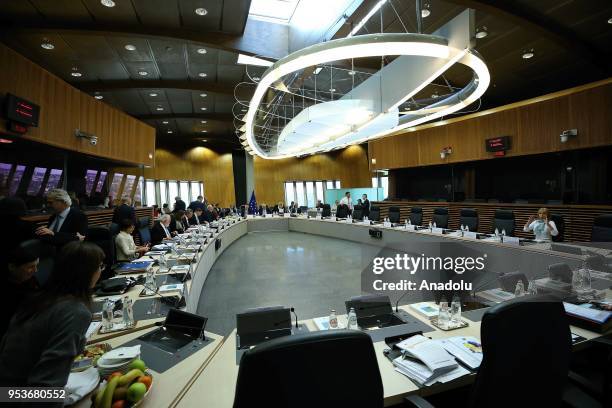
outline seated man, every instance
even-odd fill
[[[171,215],[165,214],[161,216],[159,221],[155,223],[151,231],[151,236],[152,244],[155,245],[162,243],[165,240],[170,240],[177,232],[171,232],[169,228],[171,220]]]
[[[120,224],[120,231],[115,238],[116,254],[117,261],[122,262],[129,262],[141,256],[151,248],[148,246],[136,246],[132,235],[135,228],[133,221],[130,219],[123,219]]]
[[[209,204],[206,211],[203,215],[205,221],[208,222],[212,222],[216,220],[217,220],[218,217],[217,216],[213,206]]]
[[[194,211],[193,215],[189,220],[189,224],[192,225],[200,225],[206,222],[203,216],[202,217],[203,212],[203,208],[196,208]]]
[[[320,209],[318,208],[323,208],[323,204],[321,200],[317,200],[316,207],[314,208]]]
[[[86,215],[76,208],[72,207],[72,201],[67,192],[61,189],[51,189],[47,195],[47,204],[53,209],[54,215],[51,216],[46,227],[40,227],[36,229],[35,233],[40,239],[44,241],[60,247],[71,241],[79,240],[83,240],[87,232],[88,224]]]

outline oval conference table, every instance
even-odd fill
[[[218,257],[234,242],[250,232],[292,231],[330,237],[402,251],[432,255],[440,255],[439,243],[455,243],[463,251],[476,251],[487,254],[487,270],[497,273],[520,270],[530,277],[537,276],[551,264],[563,262],[577,269],[591,249],[574,245],[555,247],[549,243],[517,242],[513,240],[504,243],[494,238],[477,239],[473,236],[465,237],[455,232],[427,229],[415,231],[404,225],[396,226],[339,220],[289,216],[251,217],[243,218],[229,217],[206,231],[207,240],[181,255],[169,256],[191,263],[191,279],[186,284],[186,311],[195,313],[208,275]],[[236,335],[235,330],[225,337],[209,332],[205,333],[207,341],[204,347],[162,373],[154,373],[154,385],[143,404],[144,407],[197,407],[206,406],[218,408],[232,407],[240,355],[236,348]],[[425,396],[473,382],[474,374],[468,375],[448,383],[419,388],[409,379],[395,370],[392,364],[383,354],[386,345],[383,340],[373,342],[384,387],[385,407],[400,403],[403,397],[414,393]],[[97,333],[90,335],[89,344],[105,342],[114,347],[120,346],[154,329],[165,319],[154,312],[149,316],[140,317],[134,328],[104,335]],[[434,339],[460,335],[480,338],[480,318],[475,318],[468,327],[448,332],[433,327],[426,335]],[[574,349],[582,348],[592,339],[606,335],[571,325],[572,333],[584,337],[582,341],[574,344]],[[399,308],[427,325],[431,322],[406,305]],[[142,285],[137,285],[124,294],[137,301]],[[310,331],[318,330],[311,317],[300,322]],[[602,281],[608,298],[612,297],[609,287],[612,283],[604,276]],[[77,406],[90,406],[90,400],[86,396]],[[156,270],[157,279],[161,279],[170,272]],[[346,324],[346,315],[339,315],[340,326]],[[371,230],[379,231],[379,237],[371,237]],[[104,301],[106,297],[96,297],[96,302]],[[178,295],[170,292],[163,295]]]

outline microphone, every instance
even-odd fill
[[[407,291],[405,291],[399,298],[395,304],[395,312],[398,313],[399,313],[399,307],[398,309],[399,303],[404,297],[404,296],[410,292],[410,290]]]
[[[294,307],[291,307],[290,310],[294,315],[296,320],[295,327],[297,329],[299,329],[298,318]]]

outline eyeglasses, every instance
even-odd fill
[[[101,270],[105,269],[106,265],[104,263],[100,263],[99,268]]]

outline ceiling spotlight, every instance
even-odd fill
[[[329,91],[332,92],[336,92],[336,89],[334,88],[330,88]]]
[[[201,92],[200,97],[204,98],[208,96],[207,95],[206,93],[202,93]]]
[[[357,73],[355,72],[357,71],[351,70],[349,72],[348,70],[348,75],[353,76]]]
[[[208,122],[205,120],[201,120],[201,124],[205,124]]]
[[[207,130],[201,130],[201,133],[207,133]]]
[[[167,124],[170,122],[165,120],[161,122],[166,125]]]
[[[252,78],[254,82],[255,81],[259,81],[260,79],[260,77],[256,76]]]
[[[531,49],[523,51],[522,58],[525,59],[529,59],[533,57],[534,57],[535,53],[534,54],[534,49]]]
[[[205,111],[208,109],[205,107],[201,107],[200,110]]]
[[[315,69],[313,73],[315,74],[313,75],[317,75],[321,72],[322,68],[323,67],[319,67],[315,68]]]
[[[202,142],[207,142],[207,139],[202,139]]]
[[[103,98],[103,96],[98,94],[97,94],[93,97],[98,100],[104,99]]]
[[[247,112],[247,109],[246,108],[242,108],[241,111],[242,112]]]
[[[609,18],[607,22],[609,23],[607,24],[612,24],[612,18]]]
[[[131,44],[126,44],[124,48],[129,51],[134,51],[136,50],[136,46],[135,46]]]
[[[195,11],[196,14],[200,16],[204,16],[208,14],[208,11],[204,8],[196,8]]]
[[[484,38],[488,36],[488,31],[486,26],[482,26],[482,27],[476,29],[475,37],[478,39],[480,39]]]
[[[150,93],[149,96],[153,97],[157,97],[159,95],[156,93]]]
[[[439,94],[436,92],[438,91],[434,92],[435,93],[431,95],[431,98],[435,99],[439,98]]]
[[[72,73],[71,71],[71,76],[76,77],[81,77],[82,75],[81,73],[77,71],[73,71]]]
[[[146,71],[140,71],[137,73],[141,76],[147,76],[148,74],[148,72]]]
[[[204,48],[198,48],[197,51],[197,53],[202,54],[206,54],[207,52],[208,51]]]
[[[430,7],[428,3],[425,3],[421,11],[421,17],[424,18],[428,17],[431,13],[430,9],[429,11],[429,7]]]
[[[198,76],[203,78],[207,77],[207,73],[201,72],[197,74],[199,75]]]
[[[41,42],[41,47],[44,49],[48,50],[52,50],[56,47],[54,45],[47,40],[44,40],[42,44]]]
[[[158,111],[163,111],[164,109],[164,108],[160,106],[155,109]]]
[[[168,130],[167,132],[168,134],[172,134],[174,132],[172,130]]]
[[[115,6],[115,2],[112,0],[101,0],[101,4],[105,6],[110,8]]]

